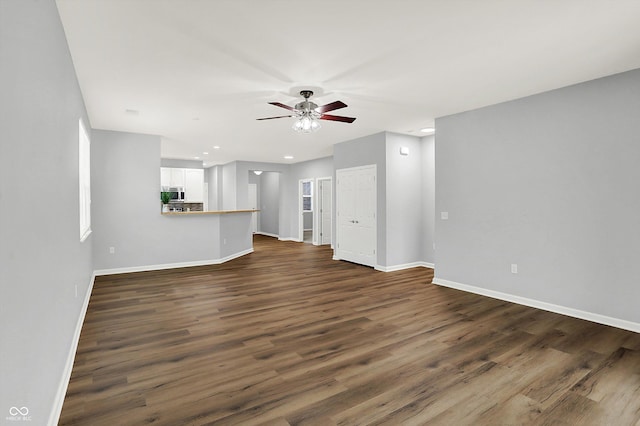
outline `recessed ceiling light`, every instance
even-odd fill
[[[219,147],[221,146],[214,146],[213,149],[217,149],[216,150],[221,148]]]
[[[210,153],[208,152],[203,152],[203,155],[207,155]]]
[[[193,157],[197,160],[201,158],[198,156]]]
[[[431,127],[426,127],[428,128],[422,128],[420,131],[424,133],[431,133],[435,132],[435,128]]]
[[[290,155],[286,155],[285,157],[284,155],[284,159],[293,159],[294,157]]]

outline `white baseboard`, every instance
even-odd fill
[[[253,234],[256,234],[271,237],[275,238],[279,238],[280,237],[276,234],[274,234],[263,232],[256,232]]]
[[[398,265],[386,266],[377,265],[375,268],[376,270],[384,272],[391,272],[418,267],[430,268],[433,269],[435,265],[433,263],[423,262],[411,262],[413,263],[402,264]]]
[[[629,321],[567,307],[518,296],[464,284],[435,277],[433,280],[433,284],[456,289],[518,304],[536,308],[560,314],[614,327],[635,332],[640,334],[640,323],[637,323]]]
[[[388,266],[375,265],[373,268],[378,271],[385,272],[391,272],[418,267],[423,267],[432,269],[436,266],[432,263],[424,262],[415,262],[404,264]],[[342,260],[340,257],[336,256],[335,251],[332,260]]]
[[[181,262],[166,264],[161,264],[127,267],[107,269],[93,271],[95,275],[99,276],[126,273],[151,271],[158,270],[170,269],[188,267],[199,266],[214,265],[221,264],[253,252],[254,248],[249,248],[249,249],[227,256],[223,258],[199,261]]]
[[[282,238],[278,237],[279,241],[287,241],[298,242],[302,242],[304,241],[298,238]]]
[[[71,376],[78,344],[82,328],[88,307],[96,276],[95,272],[92,276],[84,298],[83,304],[77,321],[75,330],[63,372],[63,374],[56,393],[53,407],[48,420],[47,425],[54,426],[58,424],[69,383]]]

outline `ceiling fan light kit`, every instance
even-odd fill
[[[317,118],[310,114],[307,115],[303,115],[298,118],[291,127],[296,131],[302,133],[311,133],[316,131],[320,129],[321,126]]]
[[[319,106],[308,99],[313,95],[313,91],[309,90],[301,90],[300,95],[305,99],[298,103],[293,107],[277,102],[270,102],[270,104],[292,111],[293,115],[282,116],[262,118],[256,120],[264,120],[289,117],[297,118],[292,127],[295,131],[302,133],[310,133],[318,131],[321,126],[318,120],[342,121],[340,122],[352,123],[356,119],[352,117],[337,116],[324,113],[330,111],[346,107],[348,106],[339,100],[322,106]]]

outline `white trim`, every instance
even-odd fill
[[[280,237],[276,234],[269,233],[260,231],[253,233],[255,234],[262,235],[275,238],[279,238]]]
[[[252,253],[255,249],[251,248],[240,252],[232,254],[223,258],[218,259],[184,262],[180,262],[168,264],[162,264],[128,267],[108,269],[98,270],[94,271],[94,275],[98,276],[125,273],[139,272],[159,270],[189,267],[221,264],[239,257]]]
[[[302,242],[304,239],[304,213],[312,213],[312,225],[315,218],[315,201],[314,196],[315,192],[315,182],[313,178],[304,178],[299,180],[298,189],[298,204],[299,208],[298,213],[298,233],[299,239],[295,241],[299,241]],[[311,183],[311,196],[307,196],[311,198],[311,211],[304,211],[304,205],[303,201],[305,196],[303,196],[303,184],[307,182]],[[313,233],[312,235],[312,241],[314,238]]]
[[[296,238],[284,238],[278,237],[278,240],[281,241],[287,241],[298,242],[302,242],[304,241]]]
[[[391,272],[418,267],[421,267],[434,269],[434,263],[423,262],[419,261],[420,262],[415,262],[403,264],[388,266],[384,266],[376,265],[375,268],[376,270],[384,272]]]
[[[249,207],[255,211],[251,213],[251,228],[253,233],[257,233],[260,226],[259,225],[260,222],[258,214],[259,214],[259,204],[258,200],[259,196],[258,191],[258,185],[255,183],[249,183],[247,188],[248,192],[248,196],[251,191],[252,186],[256,190],[254,191],[255,195],[255,200],[251,199],[249,201]],[[254,225],[254,219],[255,221],[255,228]],[[252,202],[255,201],[255,204]]]
[[[79,208],[79,224],[80,242],[84,242],[92,232],[91,225],[91,171],[90,167],[91,151],[91,145],[90,138],[81,116],[79,119],[78,156]]]
[[[532,307],[597,323],[611,326],[635,332],[640,334],[640,323],[637,323],[629,321],[567,307],[518,296],[491,290],[447,280],[435,277],[433,280],[433,284],[456,289],[489,297],[522,305]]]
[[[323,199],[321,204],[320,202],[321,198],[321,181],[328,181],[331,195],[330,194],[332,208],[330,213],[331,223],[331,229],[333,229],[333,178],[330,176],[326,177],[317,177],[315,183],[315,207],[313,217],[314,222],[313,229],[313,245],[322,245],[322,237],[318,234],[321,229],[322,214],[320,211],[320,207],[325,208],[325,203]],[[332,236],[331,240],[333,240]]]
[[[54,399],[54,403],[47,425],[54,426],[58,424],[67,390],[70,380],[75,359],[77,349],[82,328],[88,307],[95,280],[96,274],[94,273],[91,278],[76,325],[75,331],[72,340],[60,383]]]

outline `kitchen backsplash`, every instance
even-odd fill
[[[171,211],[176,211],[173,209],[179,209],[179,211],[203,211],[203,203],[189,203],[185,202],[183,203],[169,203],[170,212]]]

